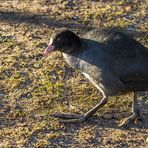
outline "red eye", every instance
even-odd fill
[[[57,38],[57,41],[60,41],[60,38]]]

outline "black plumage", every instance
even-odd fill
[[[52,50],[57,50],[62,52],[65,59],[70,66],[81,71],[101,92],[103,96],[103,98],[100,103],[96,105],[93,109],[84,114],[84,116],[76,115],[69,115],[53,114],[53,116],[69,118],[80,118],[72,121],[83,121],[96,112],[100,108],[107,103],[108,97],[122,94],[130,92],[134,92],[134,98],[133,115],[128,118],[125,123],[138,117],[138,111],[136,107],[137,97],[137,91],[144,91],[148,90],[148,49],[141,44],[137,41],[128,35],[122,32],[118,31],[114,29],[106,30],[101,30],[95,29],[97,30],[92,30],[84,34],[81,38],[71,31],[67,30],[62,31],[57,33],[52,36],[52,40],[49,45],[47,49],[45,50],[45,54],[49,53]]]

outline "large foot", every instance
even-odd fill
[[[86,117],[81,115],[75,114],[67,114],[56,113],[49,115],[56,118],[64,119],[65,120],[60,120],[61,123],[71,123],[84,122],[86,119]]]
[[[121,127],[126,127],[130,124],[133,123],[138,124],[138,121],[141,121],[141,119],[140,115],[138,115],[134,113],[131,115],[131,116],[124,119],[123,120],[119,125]]]
[[[82,117],[82,116],[77,114],[73,114],[63,113],[64,114],[60,113],[53,113],[55,114],[51,114],[49,115],[56,118],[65,119],[77,119]]]

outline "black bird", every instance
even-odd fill
[[[52,116],[61,118],[70,119],[66,121],[72,122],[84,121],[94,114],[95,112],[107,103],[108,97],[120,95],[125,94],[129,92],[133,92],[134,96],[133,97],[133,114],[125,120],[121,125],[125,125],[139,117],[139,110],[137,107],[137,92],[142,91],[148,91],[148,49],[141,44],[137,41],[128,35],[122,32],[115,29],[103,30],[94,29],[85,33],[81,38],[73,32],[69,30],[64,30],[53,34],[51,38],[48,46],[44,53],[46,55],[52,51],[61,51],[64,57],[68,64],[72,67],[80,70],[84,76],[86,76],[101,92],[103,97],[101,101],[89,111],[83,115],[69,114],[52,114]]]

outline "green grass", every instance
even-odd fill
[[[44,59],[41,55],[47,44],[51,35],[55,30],[66,27],[58,24],[52,26],[45,21],[47,19],[51,20],[51,22],[56,20],[64,24],[73,23],[72,30],[76,31],[80,34],[88,28],[75,27],[75,24],[85,25],[99,28],[116,27],[126,30],[131,26],[137,31],[146,32],[148,24],[145,20],[146,12],[146,6],[144,2],[131,2],[131,4],[125,1],[100,2],[86,1],[83,0],[74,2],[70,4],[66,1],[61,1],[53,0],[49,2],[36,0],[34,1],[20,1],[18,4],[17,1],[12,2],[4,1],[0,4],[2,12],[17,12],[26,15],[26,19],[22,17],[21,21],[16,22],[10,14],[7,16],[3,15],[0,30],[0,42],[1,46],[0,53],[0,129],[0,142],[6,147],[13,145],[18,147],[21,146],[33,146],[40,147],[53,146],[60,147],[64,146],[75,147],[75,146],[84,147],[94,146],[98,144],[102,146],[109,145],[109,140],[113,147],[123,146],[120,143],[126,144],[130,147],[140,146],[145,143],[146,135],[146,129],[131,129],[131,131],[123,131],[120,129],[114,129],[109,126],[114,121],[99,119],[94,120],[94,124],[88,123],[72,125],[66,125],[59,123],[59,120],[49,117],[49,114],[56,112],[84,113],[94,106],[101,98],[101,93],[85,78],[81,75],[79,71],[75,71],[70,68],[63,59],[61,53],[56,52]],[[101,116],[106,113],[112,114],[131,111],[131,95],[126,96],[112,97],[109,101],[109,103],[96,113]],[[30,24],[27,21],[28,14],[32,16],[41,15],[37,17],[39,24],[39,26],[34,19]],[[147,36],[141,36],[143,37],[137,38],[141,43],[147,46]],[[106,124],[108,121],[108,127],[105,128],[98,123],[102,121]],[[130,141],[125,136],[130,135]],[[78,16],[76,20],[73,19],[74,16]],[[137,142],[138,138],[141,142]],[[142,137],[140,140],[138,137]]]

